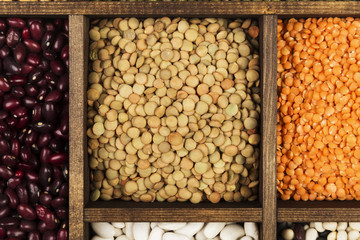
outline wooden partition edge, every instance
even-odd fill
[[[69,89],[70,97],[69,112],[70,134],[70,159],[69,168],[70,172],[69,187],[69,239],[74,240],[88,239],[85,235],[83,219],[83,210],[85,205],[84,196],[84,186],[85,182],[84,177],[84,173],[85,169],[84,164],[86,144],[85,126],[86,112],[86,98],[85,100],[86,91],[84,81],[86,74],[85,60],[86,56],[84,46],[86,43],[85,31],[86,25],[86,17],[79,15],[69,15],[69,30],[70,74],[70,82]]]
[[[260,189],[260,201],[262,204],[263,213],[262,224],[262,239],[271,240],[276,238],[276,129],[277,97],[276,78],[277,70],[276,66],[277,58],[277,15],[265,15],[260,17],[260,55],[262,72],[261,73],[261,94],[262,98],[261,105],[261,120],[262,124],[261,131],[261,167],[262,179]]]

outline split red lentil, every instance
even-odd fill
[[[360,19],[348,18],[317,18],[278,20],[277,84],[278,88],[277,117],[277,188],[282,200],[292,199],[297,200],[360,200],[360,90],[359,86],[360,82]]]

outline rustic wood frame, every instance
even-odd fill
[[[279,201],[276,197],[276,46],[276,18],[299,17],[351,16],[360,17],[360,2],[355,1],[347,2],[320,2],[316,1],[294,2],[82,2],[75,2],[0,2],[0,16],[29,16],[52,17],[56,16],[69,17],[70,67],[70,161],[69,226],[70,234],[69,239],[73,240],[90,239],[89,222],[102,221],[231,221],[239,222],[250,221],[260,222],[261,239],[267,240],[276,239],[276,221],[360,221],[360,202],[355,201],[311,202]],[[94,17],[111,16],[118,16],[155,17],[165,15],[171,17],[215,17],[236,18],[251,17],[259,19],[261,38],[261,87],[262,99],[261,130],[262,137],[261,144],[260,192],[259,201],[252,203],[221,203],[217,204],[203,203],[196,205],[185,203],[140,203],[116,201],[106,202],[89,202],[89,171],[87,163],[86,116],[86,94],[88,67],[88,39],[89,19]]]

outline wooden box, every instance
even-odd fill
[[[238,222],[251,221],[258,222],[260,226],[261,239],[268,240],[276,239],[276,223],[286,221],[360,221],[360,202],[353,201],[341,202],[308,202],[278,201],[276,193],[276,88],[277,44],[277,18],[300,17],[349,16],[360,17],[360,2],[352,2],[4,2],[0,3],[0,15],[5,17],[14,16],[27,17],[31,16],[46,17],[58,16],[69,17],[70,59],[70,197],[69,201],[70,209],[69,227],[71,240],[90,239],[89,222],[104,221],[199,221],[205,222],[224,221]],[[88,69],[89,27],[89,18],[116,17],[135,17],[140,18],[166,16],[171,17],[194,17],[255,18],[259,20],[260,30],[261,86],[262,103],[261,124],[261,146],[259,199],[255,202],[225,203],[214,204],[208,203],[201,203],[196,205],[188,203],[144,203],[126,202],[117,200],[106,202],[101,201],[95,202],[89,202],[89,169],[87,159],[86,114],[86,94]]]

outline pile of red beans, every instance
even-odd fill
[[[64,240],[68,238],[67,224],[68,220],[68,141],[69,121],[68,112],[69,94],[68,90],[69,84],[68,66],[69,62],[68,29],[68,19],[30,19],[8,18],[0,20],[0,239],[59,240]]]

